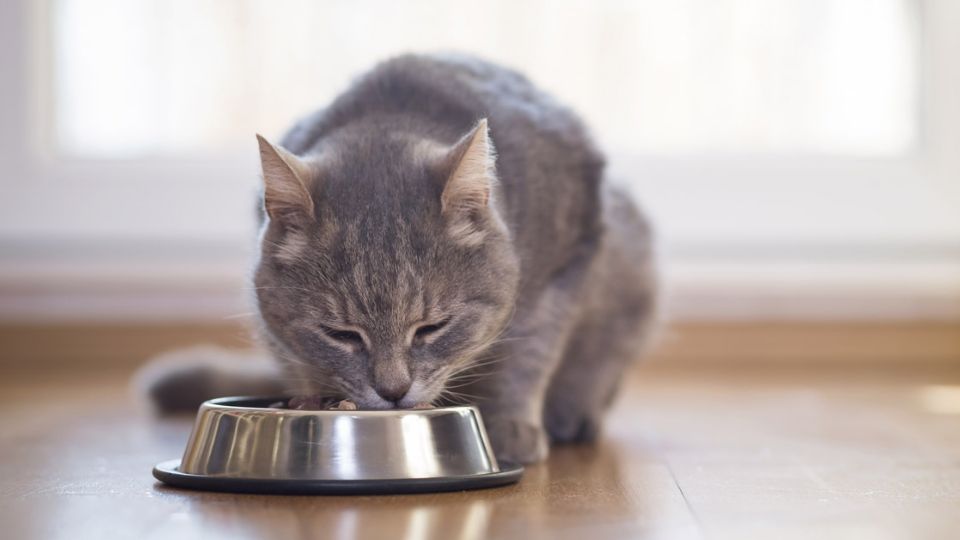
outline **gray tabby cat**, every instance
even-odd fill
[[[528,464],[545,458],[549,442],[592,441],[629,362],[643,351],[654,317],[655,288],[649,227],[628,198],[604,182],[604,160],[573,113],[546,96],[518,73],[470,57],[402,56],[377,65],[326,108],[296,124],[277,147],[259,137],[264,180],[261,252],[254,276],[260,334],[287,377],[300,382],[295,392],[349,398],[365,409],[406,408],[422,403],[474,402],[480,407],[498,457]],[[224,372],[199,365],[167,371],[152,381],[151,394],[162,409],[190,408],[210,396],[280,389],[281,378]]]

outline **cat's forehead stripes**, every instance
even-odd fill
[[[405,331],[412,318],[419,320],[425,310],[423,294],[424,287],[423,270],[417,260],[409,255],[411,251],[403,234],[394,234],[393,245],[389,247],[380,243],[380,249],[339,250],[341,274],[332,278],[344,293],[344,300],[348,306],[346,310],[352,323],[378,327],[384,331]],[[343,239],[344,247],[352,245],[371,245],[371,239],[364,238],[365,232],[358,226],[346,227]]]

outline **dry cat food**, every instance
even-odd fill
[[[297,396],[292,398],[285,403],[279,402],[280,408],[286,408],[296,410],[357,410],[357,405],[353,402],[349,400],[341,400],[317,396]]]
[[[279,401],[271,404],[269,408],[316,411],[317,410],[340,410],[347,411],[358,410],[358,406],[353,401],[316,396],[297,396],[285,401]],[[417,410],[429,409],[433,408],[429,403],[420,403],[411,408]]]

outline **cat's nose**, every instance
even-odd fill
[[[377,385],[376,390],[377,394],[385,400],[395,403],[400,401],[407,393],[411,386],[411,381],[398,381],[393,383]]]

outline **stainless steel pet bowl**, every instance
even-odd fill
[[[446,491],[498,486],[516,482],[522,474],[523,467],[507,463],[498,463],[492,451],[478,410],[473,407],[454,407],[419,410],[345,411],[336,410],[308,411],[268,408],[269,404],[284,398],[227,397],[207,401],[202,405],[182,459],[159,463],[152,472],[158,480],[174,486],[208,490],[268,493],[392,493]]]

